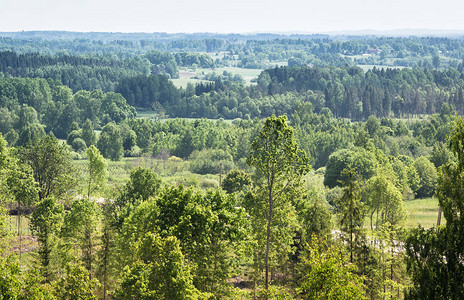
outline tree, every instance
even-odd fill
[[[21,260],[21,243],[22,243],[20,230],[21,226],[21,214],[24,206],[28,207],[32,205],[36,201],[38,196],[38,192],[34,180],[30,166],[23,164],[18,165],[16,164],[12,164],[6,181],[10,191],[13,195],[17,203],[18,223],[19,249],[19,257]]]
[[[371,229],[374,230],[373,225],[375,224],[375,229],[381,225],[388,222],[392,225],[396,225],[405,218],[405,210],[401,192],[394,185],[384,174],[380,174],[373,177],[366,182],[364,190],[364,199],[368,207],[368,211],[370,215],[370,221]],[[375,216],[375,223],[373,223]]]
[[[123,143],[121,135],[119,130],[114,123],[109,123],[103,127],[100,137],[97,144],[98,148],[103,156],[103,157],[108,158],[114,161],[119,161],[123,155]]]
[[[97,280],[89,278],[89,273],[86,269],[81,266],[73,264],[75,265],[66,265],[66,274],[61,279],[54,283],[54,293],[57,299],[76,300],[90,300],[99,299],[94,295],[93,291],[99,284]]]
[[[48,283],[51,279],[51,272],[50,268],[51,258],[51,254],[54,242],[54,237],[58,234],[62,224],[64,211],[63,206],[59,204],[54,197],[49,197],[40,201],[33,212],[30,221],[31,232],[36,235],[39,243],[39,248],[38,252],[41,265],[41,272]]]
[[[106,201],[103,205],[102,210],[103,216],[101,233],[101,245],[100,249],[97,254],[98,258],[97,265],[97,275],[99,279],[103,286],[103,299],[105,300],[106,298],[107,291],[111,281],[111,277],[118,276],[111,271],[111,266],[115,256],[114,251],[114,240],[116,235],[116,231],[112,225],[112,208],[114,208],[111,204],[110,206],[111,201]]]
[[[95,132],[93,127],[92,122],[90,119],[86,119],[86,120],[82,126],[82,138],[85,142],[87,146],[88,147],[90,147],[92,145],[96,145],[96,137]]]
[[[288,125],[286,116],[272,117],[267,118],[263,126],[256,139],[253,141],[250,155],[247,159],[248,164],[255,167],[258,175],[260,179],[257,183],[260,193],[260,197],[266,198],[267,221],[266,240],[265,263],[265,289],[268,290],[269,284],[269,251],[271,231],[271,225],[275,208],[281,205],[292,195],[301,184],[301,177],[309,171],[310,167],[308,163],[308,159],[304,150],[300,150],[293,135],[293,129]]]
[[[218,191],[210,191],[205,195],[191,189],[185,189],[182,185],[178,187],[173,186],[164,188],[158,197],[151,198],[137,206],[125,220],[120,233],[118,242],[120,257],[118,261],[126,265],[131,265],[138,259],[133,251],[145,237],[145,232],[152,232],[164,239],[175,237],[179,241],[183,254],[189,261],[192,268],[193,282],[196,288],[205,292],[215,292],[219,295],[234,267],[234,258],[236,254],[236,248],[243,236],[245,213],[243,209],[236,207],[234,196],[227,196]]]
[[[21,130],[18,136],[17,145],[20,146],[26,146],[31,142],[37,139],[41,138],[45,135],[45,131],[43,125],[39,124],[30,124],[25,127],[25,128]]]
[[[340,185],[348,180],[346,170],[353,169],[356,173],[360,175],[361,179],[367,180],[376,174],[378,165],[378,162],[374,153],[363,148],[358,147],[353,149],[341,149],[331,154],[328,160],[324,177],[324,184],[331,188]]]
[[[113,203],[114,225],[118,231],[120,230],[123,222],[138,205],[144,201],[148,200],[150,197],[154,197],[159,194],[161,185],[161,180],[157,174],[153,170],[139,167],[137,167],[131,171],[130,178],[124,187],[121,193]]]
[[[230,194],[235,192],[239,192],[244,188],[247,186],[251,185],[252,181],[249,175],[243,171],[239,170],[231,170],[226,176],[223,181],[222,183],[222,187],[226,192]]]
[[[83,153],[87,148],[85,141],[81,138],[77,138],[75,139],[74,139],[71,145],[73,150],[79,153]]]
[[[417,191],[417,196],[422,197],[428,197],[432,196],[435,190],[437,183],[437,179],[438,177],[436,169],[433,163],[430,162],[427,158],[422,156],[414,161],[413,165],[416,169],[419,176],[420,181],[419,185],[421,185]]]
[[[300,265],[301,270],[302,280],[299,291],[303,295],[303,299],[367,299],[366,294],[366,288],[363,282],[363,277],[356,274],[356,268],[345,260],[343,251],[340,246],[328,243],[313,237],[310,244],[310,248],[306,250]]]
[[[37,183],[39,191],[38,190],[40,200],[52,195],[58,197],[67,192],[72,185],[72,172],[73,174],[72,159],[66,145],[60,143],[57,138],[52,135],[48,135],[40,139],[35,140],[25,148],[20,151],[20,157],[23,161],[31,166],[34,178]]]
[[[88,163],[88,198],[90,199],[91,192],[95,191],[103,185],[106,178],[106,161],[100,153],[98,149],[93,145],[92,145],[87,149],[86,154],[89,162]]]
[[[128,299],[197,299],[207,295],[199,292],[193,284],[189,266],[185,261],[179,242],[176,237],[172,237],[163,238],[152,233],[148,232],[140,243],[138,254],[139,260],[130,267],[123,275],[123,279],[120,290],[118,294],[121,298]]]
[[[75,200],[72,205],[71,209],[64,219],[64,224],[62,232],[63,236],[72,242],[80,248],[80,254],[83,264],[89,273],[89,277],[93,275],[93,267],[95,260],[94,250],[95,236],[99,224],[100,214],[100,209],[96,202],[85,197]]]
[[[0,296],[4,299],[20,299],[22,286],[20,277],[21,271],[19,263],[15,255],[9,255],[6,257],[0,256],[0,274],[2,274],[0,277]]]
[[[346,172],[348,179],[344,184],[345,185],[342,197],[338,201],[337,203],[340,214],[339,221],[341,229],[349,234],[350,258],[350,263],[353,263],[353,250],[354,252],[353,238],[358,239],[360,238],[360,230],[362,227],[364,219],[364,208],[361,202],[359,182],[355,179],[356,175],[355,170],[346,170]]]
[[[70,132],[67,137],[67,143],[68,145],[72,145],[73,141],[78,138],[82,138],[82,131],[80,130],[74,130]]]
[[[10,197],[8,189],[8,185],[6,183],[6,179],[8,176],[9,165],[11,160],[10,153],[10,148],[7,147],[6,141],[2,138],[2,134],[0,132],[0,238],[0,254],[3,255],[5,250],[10,248],[11,234],[10,225],[11,227],[11,221],[9,217],[9,211],[6,204],[10,201]]]
[[[413,284],[406,295],[408,299],[460,299],[464,297],[464,263],[462,259],[464,255],[464,207],[463,203],[464,185],[464,122],[463,118],[457,118],[449,136],[449,148],[456,158],[457,162],[449,162],[442,166],[439,175],[436,194],[446,220],[446,225],[426,230],[422,228],[415,229],[407,239],[405,244],[408,271],[411,275]]]

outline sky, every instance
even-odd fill
[[[245,33],[266,32],[287,33],[327,33],[338,31],[378,30],[383,31],[404,29],[464,30],[464,1],[460,0],[335,0],[304,1],[290,0],[162,0],[0,0],[0,31],[59,30],[89,32],[159,32],[176,33],[180,32]]]

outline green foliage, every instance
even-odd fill
[[[231,170],[226,176],[223,181],[222,183],[222,187],[226,192],[230,194],[236,192],[240,192],[246,187],[252,184],[251,178],[250,177],[246,172],[239,170]]]
[[[45,131],[43,125],[39,124],[32,124],[25,126],[19,133],[18,138],[16,144],[19,146],[26,146],[30,143],[37,139],[41,138],[45,135]]]
[[[55,238],[58,234],[62,226],[64,210],[62,205],[58,204],[55,198],[49,197],[38,202],[34,211],[30,219],[30,223],[31,232],[36,235],[39,243],[39,250],[38,250],[40,265],[40,269],[41,273],[46,280],[50,283],[52,276],[51,268],[53,264],[51,253],[55,244]]]
[[[367,150],[363,148],[357,148],[353,149],[342,149],[331,154],[327,163],[326,170],[324,177],[324,184],[331,188],[341,185],[341,183],[347,181],[347,176],[344,170],[352,169],[361,176],[362,179],[367,180],[377,173],[378,162],[373,152]]]
[[[87,147],[89,147],[92,145],[96,145],[96,135],[93,126],[92,122],[90,119],[86,119],[86,120],[82,126],[82,138],[85,142]]]
[[[157,174],[153,170],[139,167],[137,167],[131,171],[130,178],[123,189],[115,204],[122,208],[129,205],[134,207],[142,202],[147,200],[151,197],[154,197],[159,194],[161,185],[161,180]]]
[[[0,256],[0,274],[2,274],[0,277],[0,297],[3,299],[19,299],[21,295],[21,287],[22,287],[20,275],[20,267],[15,255],[10,255],[6,257]]]
[[[54,290],[52,285],[48,283],[43,284],[44,279],[37,270],[33,270],[29,269],[26,273],[24,277],[23,284],[23,299],[40,300],[53,300],[58,299],[54,295]]]
[[[379,133],[381,125],[380,120],[378,119],[374,116],[370,116],[366,122],[365,125],[366,129],[370,136],[372,138]]]
[[[191,189],[185,189],[182,185],[178,187],[166,187],[157,198],[150,200],[139,205],[125,221],[122,230],[119,243],[124,250],[122,260],[132,262],[136,260],[133,252],[127,247],[133,247],[144,238],[144,232],[154,232],[164,238],[174,236],[179,240],[182,252],[194,266],[192,270],[194,284],[200,291],[216,291],[226,284],[225,280],[233,269],[233,249],[234,243],[242,239],[244,216],[243,210],[236,208],[233,197],[226,197],[218,191],[211,191],[204,195],[195,192]]]
[[[79,280],[94,276],[102,280],[104,292],[119,289],[121,298],[194,298],[198,297],[235,298],[228,293],[233,283],[248,288],[251,280],[258,296],[282,299],[294,297],[290,289],[295,283],[294,265],[303,257],[323,251],[313,244],[310,254],[302,254],[305,244],[313,234],[321,238],[323,249],[331,249],[325,240],[332,233],[332,208],[339,213],[341,239],[355,239],[356,273],[365,275],[371,298],[396,297],[395,288],[402,289],[401,251],[389,251],[401,246],[401,230],[396,227],[404,218],[402,199],[433,194],[437,178],[435,168],[441,168],[437,191],[448,225],[439,230],[414,231],[407,245],[414,286],[407,295],[419,298],[462,298],[462,270],[461,187],[462,121],[457,121],[450,142],[453,152],[444,146],[454,112],[464,112],[462,65],[457,58],[464,49],[462,41],[444,38],[401,38],[331,39],[302,36],[283,37],[227,35],[175,36],[161,34],[49,33],[5,33],[26,39],[0,38],[0,48],[17,50],[0,53],[0,129],[10,146],[22,146],[10,151],[0,137],[0,251],[4,258],[16,242],[10,239],[7,212],[14,208],[12,201],[28,205],[36,199],[36,187],[41,200],[32,213],[30,226],[38,242],[39,273],[21,274],[14,262],[3,270],[14,286],[20,285],[16,298],[66,298],[65,287],[70,294]],[[104,180],[105,163],[98,151],[94,128],[103,129],[98,147],[103,155],[117,161],[122,155],[147,157],[110,164],[108,196],[116,200],[105,202],[103,218],[98,205],[87,199],[63,197],[76,190],[68,147],[44,132],[54,133],[79,152],[89,148],[89,176],[81,181],[89,199]],[[309,281],[306,296],[338,298],[343,287],[333,284],[335,291],[311,284],[325,280],[327,274],[349,287],[360,279],[350,277],[354,272],[344,260],[345,254],[337,248],[342,266],[333,261],[316,260]],[[179,76],[177,66],[210,68],[222,65],[264,68],[287,61],[293,66],[264,70],[253,85],[245,86],[240,75],[222,69],[217,73],[197,69],[196,79],[215,81],[177,90],[169,79]],[[229,172],[222,185],[227,192],[246,191],[229,196],[210,190],[218,185],[218,174],[237,167],[253,175],[254,187],[244,188],[251,180],[243,171]],[[173,187],[161,188],[160,177],[147,169],[135,169],[128,183],[120,189],[135,163],[152,169],[169,182],[184,183],[193,188]],[[307,182],[302,190],[302,175],[308,171],[308,162],[320,170],[308,181],[323,181],[331,190]],[[368,238],[363,236],[361,196],[370,216],[373,231]],[[59,269],[68,261],[82,261],[87,271],[67,269],[76,281]],[[411,69],[359,68],[355,64],[409,65]],[[264,269],[274,275],[271,289],[259,290]],[[287,114],[295,131],[290,128],[285,117],[270,117],[261,129],[259,118]],[[52,286],[40,282],[57,278],[55,296],[51,295]],[[91,284],[84,282],[82,297],[94,297],[89,292]],[[133,105],[147,109],[136,120]],[[352,169],[362,176],[351,180],[345,171]],[[62,228],[63,208],[57,201],[69,207]],[[159,120],[167,115],[192,118]],[[371,49],[379,49],[380,54],[363,55]],[[199,117],[236,119],[211,121]],[[204,176],[190,174],[187,169],[200,174],[215,174]],[[57,34],[66,38],[55,40]]]
[[[88,159],[88,198],[90,198],[91,192],[99,189],[104,183],[106,179],[106,171],[107,167],[106,162],[102,155],[100,153],[98,149],[92,144],[86,151],[86,155]]]
[[[161,180],[153,170],[139,167],[137,167],[131,171],[129,180],[123,188],[120,194],[110,206],[111,208],[113,226],[117,231],[121,231],[124,219],[128,217],[139,204],[159,194],[161,185]]]
[[[95,252],[94,254],[95,237],[99,224],[101,212],[97,202],[86,197],[83,197],[74,201],[69,212],[64,216],[64,224],[62,230],[62,236],[68,240],[73,245],[80,248],[80,258],[82,263],[90,274],[93,275],[93,267],[95,263]]]
[[[125,299],[196,299],[206,298],[206,294],[200,293],[193,284],[190,269],[186,262],[178,240],[174,237],[163,238],[157,235],[147,232],[140,243],[138,255],[139,260],[133,264],[130,268],[126,268],[123,276],[120,290],[117,293],[118,298]]]
[[[18,210],[21,210],[21,206],[29,207],[37,201],[38,197],[38,193],[34,179],[32,175],[32,171],[29,165],[25,164],[11,164],[10,168],[6,182],[8,186],[11,193],[18,204]]]
[[[300,150],[293,135],[293,128],[287,125],[287,120],[286,116],[277,117],[273,116],[266,120],[259,134],[252,144],[250,156],[247,159],[247,163],[256,168],[258,179],[256,183],[256,197],[248,197],[255,198],[256,203],[248,203],[252,218],[255,219],[254,230],[258,237],[263,233],[264,229],[261,220],[267,220],[265,255],[265,289],[268,290],[269,282],[268,274],[269,272],[269,256],[272,224],[277,223],[274,229],[280,232],[283,228],[281,222],[282,221],[280,213],[285,212],[290,213],[295,210],[289,202],[289,197],[293,197],[297,196],[297,191],[301,184],[301,177],[308,172],[310,168],[306,154],[304,150]],[[282,242],[285,240],[277,240],[272,242]]]
[[[364,196],[364,200],[367,205],[367,211],[370,216],[370,224],[372,230],[374,225],[376,229],[381,225],[388,222],[389,224],[398,225],[406,216],[402,194],[385,174],[380,174],[373,177],[366,182],[363,192]]]
[[[200,174],[217,174],[221,172],[225,174],[235,167],[233,160],[232,155],[221,149],[204,149],[200,151],[195,151],[191,154],[189,158],[190,162],[190,168],[192,172]]]
[[[73,170],[71,162],[72,162],[69,151],[66,145],[60,144],[57,138],[52,135],[48,135],[40,139],[35,140],[25,148],[20,150],[20,158],[26,163],[31,166],[33,172],[33,176],[38,186],[39,199],[43,199],[49,196],[53,195],[58,197],[66,193],[72,184],[72,176]]]
[[[73,150],[79,153],[84,153],[87,148],[85,141],[81,138],[75,138],[72,143],[72,145],[71,145]]]
[[[414,161],[413,165],[417,171],[419,179],[419,186],[420,186],[417,190],[417,196],[422,197],[428,197],[432,196],[435,191],[436,186],[438,177],[436,169],[434,165],[425,157],[420,157]]]
[[[320,189],[316,186],[311,186],[305,194],[300,198],[294,199],[293,202],[298,218],[299,225],[294,240],[295,253],[292,256],[292,260],[297,263],[300,259],[301,253],[313,236],[323,239],[329,238],[331,237],[334,224],[333,221],[333,216],[332,207],[327,203],[324,190]]]
[[[163,105],[166,103],[173,104],[177,102],[179,98],[179,92],[172,83],[166,76],[156,75],[145,76],[138,76],[121,80],[116,88],[117,92],[122,94],[127,101],[129,105],[136,107],[150,108],[154,107],[156,103]]]
[[[437,168],[447,163],[452,160],[452,156],[451,153],[444,143],[440,143],[436,142],[433,146],[432,152],[429,158],[429,159],[435,166]]]
[[[358,247],[359,242],[362,238],[362,229],[365,211],[365,207],[361,200],[359,183],[356,177],[357,174],[351,169],[344,171],[348,178],[344,183],[344,188],[342,196],[336,203],[339,211],[338,220],[341,230],[345,232],[348,236],[350,251],[350,263],[353,263],[353,254]]]
[[[421,228],[412,231],[406,242],[407,264],[408,270],[411,274],[413,285],[407,295],[409,299],[435,298],[461,299],[464,294],[463,283],[464,265],[461,259],[464,246],[463,231],[464,231],[462,219],[463,209],[462,195],[463,191],[463,171],[464,161],[462,151],[464,147],[464,121],[458,117],[454,123],[453,129],[449,137],[449,144],[451,152],[457,157],[457,162],[449,162],[440,168],[438,184],[436,193],[446,221],[446,226],[425,230]]]
[[[94,291],[99,285],[97,279],[90,279],[88,271],[81,266],[77,265],[66,265],[66,273],[63,278],[54,283],[54,292],[55,296],[59,299],[74,300],[84,300],[99,299],[95,296]]]
[[[122,138],[119,130],[117,126],[113,123],[109,123],[103,127],[102,131],[97,144],[98,148],[103,156],[104,157],[110,159],[114,161],[118,161],[122,158],[123,154],[123,147]]]
[[[363,277],[356,274],[356,267],[348,262],[341,246],[313,238],[304,253],[300,267],[300,271],[302,278],[299,290],[304,299],[367,299],[366,294],[366,288],[363,282]]]
[[[72,146],[73,142],[76,138],[82,138],[82,130],[74,130],[70,132],[67,137],[67,144]]]
[[[409,168],[400,160],[396,157],[390,156],[389,158],[391,165],[392,168],[398,180],[396,184],[397,188],[399,189],[403,196],[403,198],[409,200],[414,197],[414,195],[411,187],[409,184],[408,172]],[[412,177],[415,178],[417,177]]]

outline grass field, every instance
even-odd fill
[[[145,110],[141,111],[137,111],[137,118],[144,118],[153,119],[157,119],[158,116],[157,115],[154,111],[150,110]],[[236,119],[208,119],[206,120],[216,121],[221,120],[229,124],[233,122]],[[203,119],[207,119],[205,118],[179,118],[177,119],[182,119],[192,121]],[[159,119],[160,122],[164,122],[170,120],[170,118],[162,118],[164,119]]]
[[[30,234],[29,223],[29,219],[27,216],[23,215],[21,217],[21,222],[20,231],[22,235],[28,235]],[[9,216],[10,222],[10,231],[13,235],[17,235],[18,231],[18,217],[15,215],[11,215]]]
[[[225,71],[232,73],[233,75],[237,74],[241,75],[247,84],[251,84],[251,80],[256,79],[262,71],[261,69],[247,69],[235,67],[223,67],[219,68],[212,69],[208,68],[198,68],[194,70],[192,69],[179,69],[181,75],[184,74],[185,77],[182,76],[178,79],[171,79],[176,87],[180,87],[181,86],[185,88],[189,82],[192,83],[206,82],[208,81],[193,78],[192,73],[199,77],[215,72],[217,74],[221,74]]]
[[[405,202],[406,211],[409,215],[405,223],[406,227],[412,228],[420,225],[425,228],[436,226],[438,214],[438,200],[435,198],[425,198],[421,199],[418,199]],[[444,224],[444,219],[442,215],[442,224]]]
[[[206,83],[210,82],[210,81],[184,77],[185,78],[171,79],[171,80],[173,83],[177,88],[181,88],[181,87],[185,89],[189,83],[193,84],[193,85],[201,83],[201,82]]]
[[[373,69],[375,66],[378,69],[384,68],[385,69],[389,68],[390,69],[402,69],[406,67],[402,66],[395,66],[377,65],[356,65],[365,71],[367,71]]]

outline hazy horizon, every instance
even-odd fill
[[[268,0],[239,0],[232,2],[205,0],[190,1],[180,0],[172,3],[144,0],[125,1],[121,0],[102,0],[98,1],[82,0],[43,0],[39,1],[25,0],[0,0],[0,32],[40,31],[109,32],[130,33],[134,32],[199,33],[285,33],[335,33],[339,32],[416,30],[423,31],[464,31],[464,2],[444,0],[439,3],[430,1],[409,0],[405,1],[393,0],[372,1],[358,0],[349,1],[333,0],[318,2],[290,0],[286,1]]]

